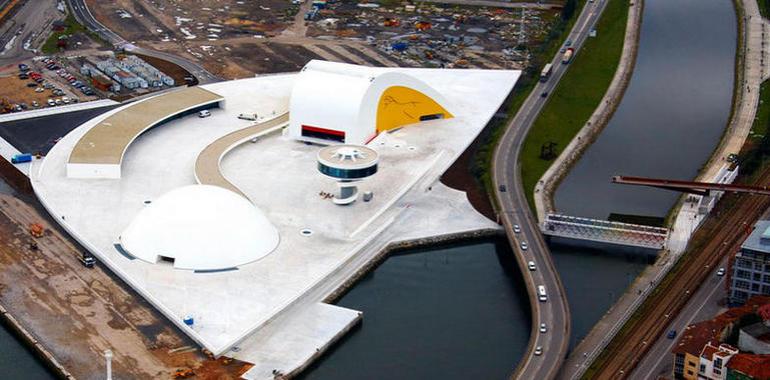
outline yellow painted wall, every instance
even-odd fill
[[[697,380],[700,361],[699,357],[688,353],[685,354],[684,369],[683,374],[685,379],[690,380]]]
[[[426,115],[443,114],[443,118],[451,118],[454,116],[431,98],[419,91],[403,86],[393,86],[386,89],[380,97],[377,109],[376,126],[377,132],[385,131],[403,126],[409,124],[420,122],[420,117]]]

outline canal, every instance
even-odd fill
[[[693,179],[716,147],[727,124],[732,98],[737,32],[735,11],[731,0],[645,0],[637,61],[630,83],[619,107],[606,128],[588,149],[557,190],[555,197],[556,210],[571,215],[605,219],[612,213],[665,217],[676,201],[679,194],[650,188],[612,185],[609,179],[614,175],[632,175],[682,179]],[[549,244],[566,289],[573,318],[573,344],[588,332],[604,313],[612,302],[622,294],[630,281],[648,265],[650,258],[625,249],[566,244],[562,241]]]
[[[521,274],[506,240],[494,239],[434,248],[408,251],[390,257],[374,271],[368,274],[336,304],[364,312],[363,324],[347,336],[302,376],[304,380],[343,379],[504,379],[510,375],[525,352],[530,332],[530,313],[528,300]]]

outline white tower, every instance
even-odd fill
[[[338,181],[339,193],[333,200],[335,204],[342,205],[347,205],[353,203],[358,198],[357,182],[362,180],[376,173],[378,169],[378,156],[377,152],[370,148],[363,146],[345,144],[329,146],[321,149],[318,153],[318,170],[323,174]]]

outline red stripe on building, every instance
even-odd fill
[[[336,136],[345,137],[345,132],[343,131],[334,130],[317,127],[305,125],[302,125],[302,129],[304,130]]]

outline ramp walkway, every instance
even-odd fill
[[[153,127],[193,112],[206,108],[224,101],[224,97],[199,87],[190,87],[175,91],[169,92],[134,103],[105,118],[85,133],[76,144],[69,157],[67,167],[68,178],[120,178],[120,167],[124,154],[132,142],[144,132]]]
[[[220,163],[223,157],[231,150],[243,143],[251,139],[271,132],[284,127],[289,123],[289,114],[288,111],[273,118],[253,125],[249,127],[232,132],[216,140],[203,149],[196,159],[195,168],[195,176],[197,183],[218,186],[234,192],[248,199],[248,197],[244,194],[223,175],[221,171]]]

